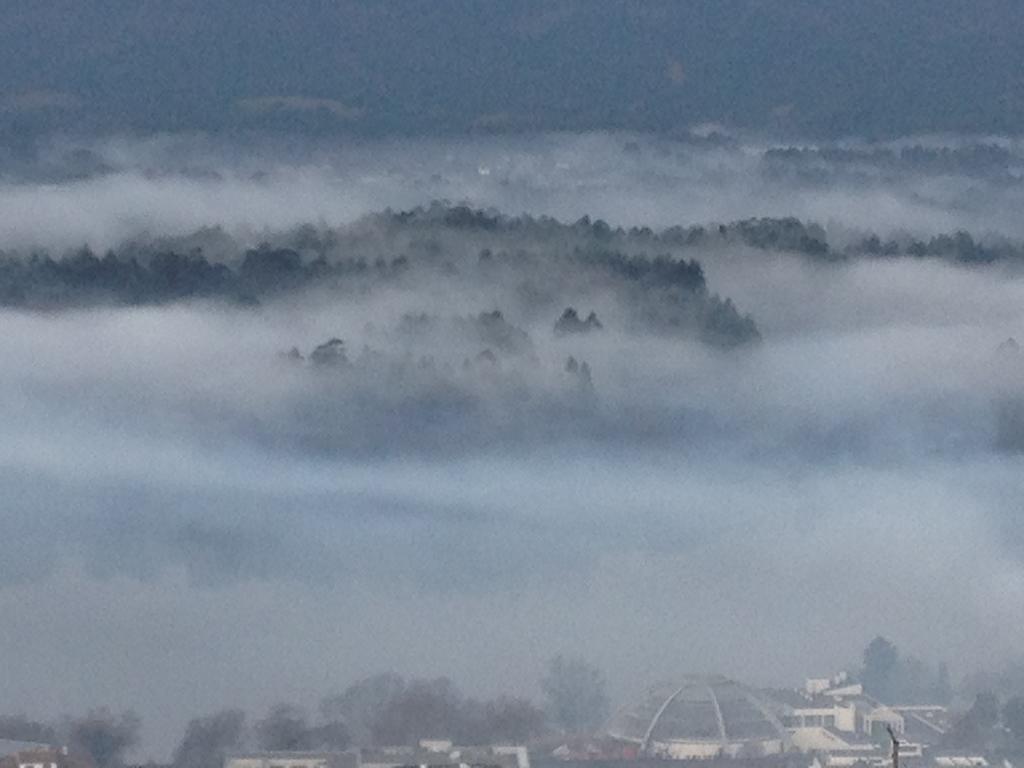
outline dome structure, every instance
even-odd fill
[[[770,707],[754,690],[721,676],[705,677],[692,675],[674,684],[664,684],[652,688],[640,703],[615,715],[609,725],[607,734],[613,739],[634,745],[641,755],[679,759],[700,759],[720,756],[749,757],[781,753],[787,746],[787,732]]]

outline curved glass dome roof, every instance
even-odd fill
[[[723,677],[702,677],[692,676],[674,684],[664,684],[651,689],[644,700],[635,707],[620,711],[611,721],[607,732],[614,738],[635,743],[644,750],[653,744],[680,742],[716,742],[724,745],[753,741],[761,741],[786,738],[785,729],[764,701],[752,690],[736,682]]]

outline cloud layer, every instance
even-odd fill
[[[70,180],[66,145],[0,185],[0,246],[26,257],[31,248],[204,246],[209,257],[235,265],[250,246],[295,237],[291,227],[308,222],[340,239],[339,252],[394,248],[393,257],[435,239],[440,267],[411,279],[285,294],[253,306],[201,300],[146,306],[0,311],[1,520],[11,546],[0,563],[0,601],[19,629],[0,635],[0,653],[11,659],[4,686],[31,711],[134,706],[145,716],[147,751],[166,754],[188,715],[229,704],[257,709],[285,697],[305,702],[379,668],[452,676],[484,690],[530,693],[546,656],[567,649],[600,662],[619,696],[682,672],[719,670],[759,682],[780,682],[847,663],[880,630],[926,658],[954,660],[962,673],[1013,652],[1020,642],[1024,547],[1016,522],[1022,482],[1015,405],[1021,399],[1019,353],[1001,343],[1024,334],[1024,281],[1010,265],[966,266],[941,259],[853,258],[835,263],[729,240],[668,250],[700,262],[710,288],[753,316],[762,340],[728,349],[634,321],[648,294],[629,294],[603,272],[552,268],[546,258],[572,252],[573,242],[523,244],[548,303],[523,290],[524,266],[478,272],[480,250],[516,255],[513,236],[438,230],[382,235],[368,212],[446,197],[574,221],[584,213],[627,227],[722,222],[755,215],[795,215],[820,222],[836,248],[869,231],[927,236],[963,227],[979,238],[1024,238],[1014,207],[1022,189],[951,139],[923,159],[896,146],[821,148],[782,161],[739,141],[667,143],[632,136],[545,136],[508,143],[366,145],[311,154],[278,147],[243,152],[181,139],[93,142],[83,177]],[[598,315],[599,332],[558,334],[554,324],[567,306]],[[311,352],[334,336],[344,341],[345,363],[317,365]],[[820,166],[813,179],[777,173],[779,163]],[[994,144],[1016,159],[1018,143]]]

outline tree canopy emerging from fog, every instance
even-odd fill
[[[542,735],[546,727],[544,713],[528,700],[504,695],[487,700],[465,697],[448,678],[406,680],[394,674],[381,674],[355,682],[341,693],[324,699],[320,708],[324,717],[340,719],[350,726],[354,744],[362,746],[412,745],[425,738],[448,737],[461,744],[476,745],[499,743],[524,744]]]
[[[600,670],[582,659],[558,655],[548,662],[545,675],[541,683],[545,698],[546,709],[552,721],[565,732],[571,734],[584,733],[598,726],[608,714],[609,702],[605,688],[605,680]]]
[[[485,287],[502,292],[530,313],[563,313],[563,297],[585,297],[601,288],[617,298],[631,326],[655,333],[696,338],[714,346],[731,347],[758,340],[759,334],[753,319],[741,313],[730,300],[710,292],[700,263],[672,252],[703,237],[696,230],[655,235],[648,230],[625,231],[585,217],[570,225],[545,218],[511,217],[461,206],[438,205],[402,212],[385,212],[338,230],[303,227],[280,234],[252,249],[239,244],[233,257],[224,263],[211,261],[199,249],[179,250],[172,239],[151,243],[128,243],[101,256],[86,248],[56,258],[40,253],[0,257],[0,306],[51,310],[100,305],[144,305],[212,299],[242,307],[313,294],[343,297],[434,282],[464,291]],[[477,320],[492,345],[522,345],[525,340],[509,333],[500,307]],[[558,332],[600,329],[602,325],[594,313],[574,326],[571,316],[561,317]]]
[[[871,641],[864,651],[863,681],[866,690],[884,701],[892,701],[894,678],[900,661],[898,652],[895,645],[884,637],[878,636]]]
[[[73,720],[68,724],[68,740],[71,746],[89,755],[93,760],[98,768],[117,768],[123,765],[126,751],[138,743],[141,719],[132,712],[126,712],[118,716],[105,709],[98,709],[90,712],[82,718]]]
[[[394,700],[404,692],[406,684],[403,678],[395,674],[381,673],[358,681],[346,688],[344,692],[325,698],[321,703],[321,712],[325,718],[341,720],[347,724],[355,743],[364,746],[373,743],[373,734],[378,722]]]
[[[304,709],[285,703],[280,703],[271,708],[266,717],[256,722],[254,728],[256,742],[260,749],[271,751],[295,751],[321,749],[343,749],[347,747],[351,739],[348,727],[341,719],[331,719],[315,724],[310,724]]]
[[[887,704],[937,703],[947,705],[952,697],[952,688],[947,665],[943,663],[932,666],[910,655],[903,654],[893,642],[882,636],[877,636],[868,644],[863,653],[863,664],[860,677],[866,692]]]
[[[988,751],[1002,745],[1004,731],[1000,728],[1002,713],[999,698],[993,692],[985,691],[977,694],[970,708],[958,718],[946,736],[947,745],[963,749],[969,749],[973,751]]]
[[[183,738],[174,753],[173,764],[175,768],[221,768],[227,752],[241,747],[244,734],[245,716],[241,710],[232,709],[206,716],[195,718],[189,721]]]

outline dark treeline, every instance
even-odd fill
[[[317,229],[308,225],[274,236],[254,249],[240,247],[216,232],[144,243],[130,242],[101,256],[86,248],[56,258],[44,253],[0,256],[0,306],[49,310],[94,306],[137,306],[209,298],[247,307],[308,290],[365,295],[388,285],[418,287],[425,278],[458,288],[483,286],[510,294],[530,314],[564,310],[563,296],[579,297],[600,289],[613,294],[630,315],[631,330],[695,337],[712,345],[730,347],[759,339],[754,319],[740,313],[731,301],[710,292],[700,263],[671,253],[681,243],[696,241],[694,232],[615,231],[603,222],[584,218],[572,225],[546,218],[508,217],[491,212],[439,203],[410,211],[381,213],[341,229]],[[203,244],[215,241],[223,258],[212,259],[203,251]]]
[[[888,704],[952,704],[958,712],[940,745],[949,749],[968,750],[985,754],[1024,755],[1024,680],[1019,666],[996,675],[979,675],[966,679],[955,689],[946,664],[931,665],[901,651],[893,642],[879,635],[866,646],[858,677],[866,693]]]
[[[894,643],[880,636],[873,639],[864,650],[862,667],[859,676],[867,693],[888,704],[916,704],[923,703],[949,705],[952,701],[953,691],[948,668],[944,663],[933,666],[900,651]]]
[[[622,254],[645,248],[654,252],[737,244],[768,251],[792,252],[827,260],[840,260],[864,256],[937,258],[966,263],[985,263],[1024,259],[1024,244],[1005,240],[981,243],[965,230],[941,234],[925,239],[908,235],[888,236],[871,233],[850,244],[837,247],[829,243],[827,233],[821,225],[792,217],[744,219],[722,224],[674,226],[658,231],[645,227],[613,227],[601,220],[584,217],[568,226],[548,217],[508,217],[495,212],[436,204],[429,207],[401,213],[380,214],[390,225],[423,226],[438,222],[453,228],[479,231],[521,233],[531,238],[554,239],[567,228],[586,242],[580,249],[586,254],[598,254],[613,263]],[[901,153],[910,156],[960,157],[956,151],[916,149]],[[803,150],[785,150],[799,155]]]
[[[401,271],[406,263],[399,258],[370,265],[359,259],[329,263],[323,260],[305,261],[292,249],[263,247],[247,251],[237,267],[211,262],[200,252],[159,251],[139,256],[110,251],[101,257],[86,248],[56,259],[44,254],[34,254],[27,258],[5,258],[0,261],[0,305],[47,309],[106,304],[121,305],[161,304],[185,299],[220,298],[244,304],[258,303],[258,299],[347,276],[371,274],[384,279]]]
[[[323,697],[315,711],[283,701],[270,707],[263,715],[250,719],[242,709],[231,708],[191,718],[170,760],[173,768],[220,768],[227,753],[244,750],[283,751],[311,751],[415,745],[424,738],[447,738],[465,746],[503,744],[549,744],[599,731],[610,712],[605,680],[600,670],[579,657],[557,656],[549,660],[539,684],[544,699],[539,705],[523,697],[501,694],[489,699],[467,696],[448,678],[406,678],[390,672],[359,679],[343,690]],[[1024,680],[1018,668],[982,679],[969,678],[954,687],[945,664],[932,666],[900,651],[891,641],[879,635],[868,644],[849,682],[861,682],[867,694],[886,704],[951,704],[955,715],[939,746],[994,755],[1024,755]],[[84,757],[97,768],[123,768],[139,738],[141,720],[130,711],[119,715],[97,708],[80,717],[64,717],[52,723],[36,721],[21,715],[0,716],[0,738],[67,746],[72,754]],[[978,684],[992,686],[974,690]]]
[[[921,258],[935,258],[967,264],[986,264],[1001,261],[1024,260],[1024,244],[1017,244],[1006,242],[983,244],[977,241],[967,232],[959,231],[952,234],[943,234],[924,240],[913,238],[896,239],[892,238],[884,241],[876,235],[872,235],[862,240],[854,247],[848,250],[847,255],[854,255],[861,253],[870,256],[903,256]]]
[[[820,147],[782,147],[769,149],[762,156],[761,174],[774,181],[798,180],[802,182],[834,183],[837,174],[849,176],[865,175],[867,168],[872,173],[899,176],[909,173],[924,174],[954,174],[1017,182],[1022,157],[1009,148],[992,143],[980,142],[954,147],[947,146],[931,147],[918,144],[897,148],[879,146],[857,147],[828,146]]]
[[[66,746],[74,753],[88,756],[97,768],[119,768],[124,765],[126,753],[138,743],[141,721],[135,713],[127,712],[118,715],[104,708],[89,711],[80,717],[65,717],[54,723],[45,723],[32,720],[22,715],[0,716],[0,738],[39,743]]]
[[[524,743],[538,737],[548,727],[544,712],[528,700],[506,696],[484,701],[465,697],[447,678],[407,680],[389,673],[360,680],[340,694],[325,699],[321,704],[322,716],[348,724],[353,742],[361,746],[379,745],[410,745],[432,734],[444,734],[462,744]]]
[[[496,212],[440,202],[405,212],[384,211],[337,230],[307,225],[273,235],[256,247],[248,248],[216,229],[185,237],[126,243],[100,256],[87,248],[59,256],[41,253],[0,255],[0,306],[49,311],[76,307],[157,305],[189,300],[214,300],[245,308],[312,291],[340,295],[362,295],[391,286],[417,288],[424,280],[439,281],[457,290],[482,287],[499,291],[521,306],[520,317],[542,317],[602,292],[614,297],[626,315],[627,331],[696,338],[713,346],[731,347],[760,339],[755,320],[709,289],[703,268],[689,253],[705,256],[718,248],[738,246],[766,251],[796,253],[816,261],[830,262],[861,258],[933,258],[965,264],[1024,261],[1024,244],[980,242],[964,231],[922,239],[905,236],[885,238],[873,233],[845,246],[832,246],[823,227],[793,218],[757,218],[710,226],[671,227],[657,232],[645,227],[622,228],[585,217],[569,225],[544,216],[507,216]],[[594,329],[604,325],[568,316],[559,321],[557,333]]]
[[[925,239],[908,236],[886,236],[870,234],[851,244],[838,247],[831,245],[823,226],[792,217],[744,219],[722,224],[674,226],[658,231],[645,227],[613,227],[601,220],[584,217],[569,226],[548,217],[505,216],[496,212],[435,204],[429,207],[400,213],[386,212],[373,218],[390,226],[426,227],[440,223],[455,229],[497,233],[519,233],[531,239],[554,240],[569,230],[585,242],[577,248],[577,256],[607,260],[614,269],[619,259],[639,248],[655,252],[738,244],[762,250],[798,253],[827,260],[839,260],[863,256],[887,256],[934,257],[969,263],[985,263],[1003,260],[1024,260],[1024,244],[1005,241],[982,243],[965,231],[941,234]],[[661,271],[656,265],[634,268],[647,276]]]
[[[921,239],[908,236],[886,237],[872,233],[844,247],[831,246],[823,227],[793,218],[757,218],[710,226],[674,226],[657,232],[646,227],[620,228],[585,216],[571,225],[543,216],[511,215],[436,202],[426,208],[375,214],[346,229],[318,229],[309,224],[274,236],[257,247],[246,249],[215,229],[210,237],[225,258],[212,258],[204,252],[202,232],[189,237],[127,243],[100,256],[87,247],[58,256],[42,252],[0,255],[0,306],[48,309],[100,305],[142,305],[211,298],[252,305],[281,294],[315,287],[337,289],[397,279],[410,270],[477,271],[486,279],[486,269],[535,266],[539,260],[548,268],[575,271],[582,282],[595,272],[637,292],[655,295],[667,293],[676,304],[702,305],[696,316],[663,320],[667,324],[706,325],[708,338],[756,339],[756,328],[727,301],[710,294],[699,262],[679,257],[685,250],[735,244],[771,251],[794,252],[825,261],[858,257],[932,257],[964,263],[1024,260],[1024,244],[1007,242],[982,243],[964,231]],[[649,321],[664,312],[652,312]]]
[[[191,718],[171,760],[174,768],[220,768],[227,753],[247,749],[272,751],[341,750],[357,747],[412,746],[427,738],[448,737],[460,745],[527,744],[551,733],[580,733],[598,727],[607,713],[605,682],[602,673],[583,659],[558,656],[550,660],[540,685],[545,697],[543,707],[524,698],[502,694],[486,700],[464,695],[448,678],[406,678],[389,672],[358,680],[343,691],[323,698],[315,714],[288,702],[276,704],[263,716],[250,720],[242,709],[228,709]],[[35,721],[23,716],[0,716],[0,738],[67,746],[72,753],[85,757],[98,768],[124,768],[129,750],[137,744],[141,721],[131,712],[115,715],[101,708],[76,719],[67,717],[54,724]]]
[[[1024,695],[1019,694],[1003,698],[990,691],[984,691],[976,695],[969,709],[956,720],[946,737],[947,746],[989,754],[1013,755],[1018,756],[1024,754]]]
[[[577,258],[600,262],[607,260],[613,265],[627,255],[666,254],[687,247],[694,248],[736,242],[760,248],[820,254],[828,253],[825,230],[818,225],[804,223],[795,218],[752,218],[724,224],[698,225],[675,225],[658,231],[646,226],[613,226],[602,220],[584,216],[569,225],[551,217],[530,215],[508,216],[492,210],[473,209],[467,206],[436,202],[428,206],[401,212],[387,211],[367,218],[391,233],[399,229],[427,231],[440,226],[451,230],[509,236],[526,242],[559,243],[571,238]],[[649,276],[652,271],[664,275],[664,267],[647,268],[645,258],[640,258],[627,271],[636,276]],[[689,279],[685,276],[686,268],[681,266],[675,276],[683,282],[695,279],[694,267],[691,263]],[[662,262],[669,256],[665,255],[653,262]]]

